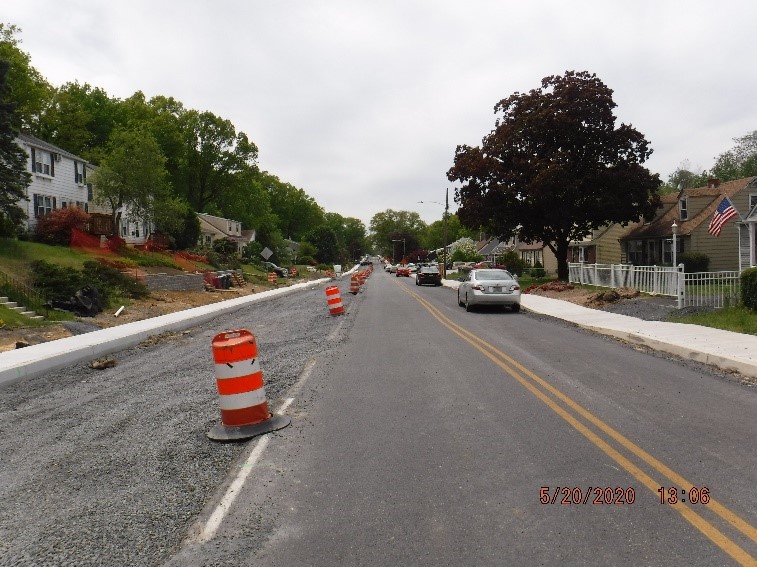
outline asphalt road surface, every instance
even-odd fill
[[[757,552],[757,391],[695,365],[647,353],[547,318],[490,309],[466,314],[450,289],[414,286],[413,281],[376,271],[360,295],[352,297],[340,283],[348,314],[338,317],[325,316],[323,288],[244,309],[235,318],[118,355],[119,366],[93,375],[74,368],[0,390],[0,498],[0,565],[462,565],[754,565]],[[212,379],[207,379],[209,338],[220,328],[249,327],[257,335],[270,403],[293,418],[289,428],[242,444],[214,444],[203,435],[217,421]]]

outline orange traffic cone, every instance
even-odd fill
[[[342,303],[340,294],[338,286],[330,286],[325,289],[330,315],[339,315],[344,313],[344,308]]]
[[[291,421],[288,416],[274,416],[270,413],[266,399],[262,372],[258,360],[257,345],[253,334],[245,329],[220,333],[213,338],[212,345],[217,387],[220,398],[221,418],[222,423],[212,428],[207,434],[210,439],[218,441],[229,441],[242,440],[283,428],[289,425]]]

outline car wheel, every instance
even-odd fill
[[[518,313],[520,310],[521,305],[517,303],[513,303],[515,304],[512,304],[511,309],[513,313]]]
[[[472,306],[470,302],[467,294],[466,293],[465,302],[465,306],[466,312],[471,312],[472,310]]]
[[[458,306],[462,306],[464,305],[460,298],[460,294],[458,290],[457,299]]]

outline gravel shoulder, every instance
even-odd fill
[[[212,337],[220,331],[245,328],[256,334],[269,407],[275,409],[310,359],[327,355],[343,341],[351,326],[352,316],[329,317],[322,284],[308,290],[252,304],[185,332],[158,335],[136,347],[113,354],[114,365],[98,371],[83,363],[3,387],[0,399],[0,529],[0,567],[61,565],[94,566],[150,566],[162,564],[179,548],[192,523],[213,498],[245,445],[216,443],[209,440],[206,433],[220,421],[211,346]],[[345,308],[355,313],[363,296],[351,296],[343,283],[339,283]]]

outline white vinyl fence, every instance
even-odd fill
[[[669,296],[677,298],[678,309],[687,306],[706,306],[719,308],[739,303],[740,293],[740,275],[738,271],[683,273],[683,263],[676,268],[669,266],[637,266],[625,264],[595,264],[569,263],[569,282],[611,288],[625,287],[636,289],[644,293]]]

